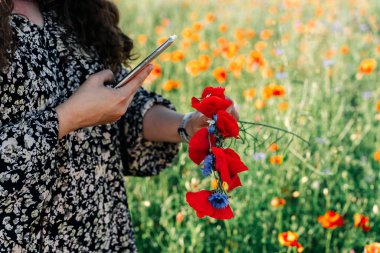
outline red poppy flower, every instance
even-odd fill
[[[247,166],[241,161],[239,156],[236,152],[229,148],[225,149],[213,147],[211,152],[214,154],[216,162],[216,170],[221,174],[221,179],[227,183],[229,187],[228,191],[234,190],[233,189],[242,185],[239,176],[238,178],[238,173],[248,170]]]
[[[209,118],[213,118],[213,115],[217,114],[217,112],[221,110],[225,110],[230,106],[232,105],[232,101],[230,100],[223,99],[219,97],[215,96],[210,96],[200,100],[194,97],[192,99],[192,107],[194,108],[205,115],[205,116]]]
[[[216,126],[220,134],[225,138],[233,137],[237,139],[238,139],[239,129],[239,127],[235,118],[230,114],[225,111],[219,111],[217,114]]]
[[[230,206],[231,205],[228,205],[224,208],[214,208],[209,200],[210,196],[214,193],[212,191],[202,190],[203,191],[195,192],[188,192],[186,195],[186,200],[191,207],[196,211],[196,215],[200,218],[207,216],[217,219],[222,220],[230,219],[234,217],[234,215]]]
[[[370,223],[369,218],[370,217],[365,216],[362,214],[355,214],[354,217],[354,226],[362,228],[364,232],[367,232],[372,229],[371,228],[369,224]]]
[[[222,99],[225,99],[225,95],[224,94],[225,88],[219,87],[212,87],[210,86],[205,88],[202,94],[202,96],[201,98],[203,99],[210,96],[216,96]]]
[[[196,132],[190,140],[189,145],[189,156],[191,160],[195,163],[199,165],[205,158],[210,152],[210,142],[212,146],[215,146],[215,138],[213,135],[209,135],[208,130],[207,128],[202,128]],[[210,136],[210,140],[209,139]]]
[[[286,232],[283,232],[278,235],[278,239],[281,245],[289,247],[295,247],[297,248],[297,252],[303,252],[304,248],[302,246],[298,241],[298,234],[294,232],[290,231]]]
[[[343,226],[344,221],[343,220],[342,216],[340,214],[335,212],[331,210],[328,210],[323,216],[319,216],[318,219],[318,221],[322,226],[323,227],[327,229],[333,229],[337,227]]]

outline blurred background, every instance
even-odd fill
[[[211,181],[203,177],[200,169],[188,158],[187,147],[183,145],[176,161],[158,176],[149,178],[126,178],[127,191],[138,248],[143,252],[297,252],[296,247],[290,247],[280,238],[288,231],[296,233],[305,252],[363,252],[366,245],[380,241],[380,91],[379,78],[380,40],[379,25],[380,1],[374,0],[194,0],[151,0],[117,1],[121,15],[121,27],[135,42],[134,53],[140,58],[131,64],[136,64],[171,34],[178,34],[178,41],[155,62],[155,69],[143,87],[158,93],[171,100],[179,112],[191,111],[191,96],[199,97],[205,86],[221,86],[226,88],[226,94],[234,100],[239,110],[241,120],[278,127],[274,128],[242,123],[246,133],[240,141],[231,143],[250,170],[240,174],[243,186],[232,191],[230,202],[236,218],[222,222],[211,218],[199,219],[185,201],[186,192],[210,188]],[[277,128],[298,134],[309,143],[302,140]],[[344,225],[334,226],[334,221],[341,219]],[[328,211],[335,211],[328,217],[323,215]]]

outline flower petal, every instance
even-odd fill
[[[215,158],[215,165],[216,169],[220,174],[222,181],[224,181],[229,185],[231,184],[231,180],[228,163],[226,156],[223,149],[221,148],[212,147],[212,153],[214,154]]]
[[[210,86],[205,88],[202,94],[202,96],[201,98],[203,99],[210,96],[215,96],[219,97],[223,99],[225,99],[225,95],[224,94],[225,88],[219,87],[212,87]]]
[[[189,145],[189,156],[191,160],[195,163],[199,165],[205,158],[209,153],[210,149],[210,141],[212,146],[215,146],[215,139],[211,134],[209,142],[209,134],[207,128],[202,128],[196,132],[190,140]]]
[[[215,155],[216,165],[216,170],[221,174],[221,179],[227,183],[229,187],[228,191],[234,190],[233,189],[242,185],[239,176],[238,178],[238,173],[248,170],[247,166],[241,161],[239,156],[236,152],[229,148],[225,149],[213,147],[211,152]]]
[[[204,216],[208,216],[217,219],[221,220],[230,219],[234,217],[234,215],[230,206],[229,204],[226,208],[218,209],[214,208],[211,204],[208,199],[211,195],[213,193],[212,191],[202,190],[203,191],[195,192],[188,192],[186,195],[186,200],[191,207],[195,210],[197,215],[199,218],[203,218]]]
[[[229,165],[230,173],[232,174],[236,174],[248,170],[248,168],[241,160],[239,155],[233,150],[229,148],[226,148],[225,151],[224,151],[227,157],[228,162],[230,166]]]
[[[213,118],[213,115],[217,114],[217,112],[221,110],[225,110],[230,106],[232,105],[232,101],[230,100],[223,99],[219,97],[215,96],[211,96],[205,98],[201,100],[198,99],[193,97],[192,100],[192,107],[194,108],[209,118]]]
[[[225,138],[233,137],[237,139],[238,139],[239,129],[236,119],[229,113],[225,111],[220,111],[217,113],[217,117],[216,126],[220,134]]]

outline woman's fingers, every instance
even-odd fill
[[[239,115],[234,105],[234,103],[232,99],[226,96],[226,99],[231,101],[232,103],[232,105],[226,109],[226,112],[230,113],[238,122],[239,118]]]
[[[105,70],[98,72],[94,74],[89,77],[89,80],[92,80],[88,83],[98,85],[102,85],[106,82],[110,82],[114,80],[114,75],[112,71],[108,69],[106,70]]]
[[[239,119],[239,115],[237,111],[236,110],[235,106],[233,105],[231,105],[231,106],[227,108],[226,112],[230,113],[238,122]]]
[[[123,94],[128,97],[131,95],[132,95],[137,91],[139,87],[141,87],[144,81],[148,76],[152,70],[153,69],[153,65],[151,64],[149,64],[139,73],[130,81],[125,85],[120,88],[116,89],[118,90]]]

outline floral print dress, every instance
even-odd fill
[[[58,118],[54,108],[69,98],[88,77],[104,68],[94,50],[83,50],[74,36],[67,36],[64,28],[56,22],[57,18],[54,13],[44,13],[44,27],[42,28],[32,23],[22,16],[12,14],[10,21],[14,34],[15,51],[9,68],[0,75],[0,252],[136,252],[124,184],[124,175],[145,176],[156,175],[170,163],[177,153],[178,145],[169,143],[155,143],[144,140],[142,136],[142,123],[145,112],[155,104],[161,104],[174,110],[170,102],[158,95],[140,89],[124,117],[116,123],[79,129],[58,140]],[[120,80],[123,73],[118,74],[116,80]]]

